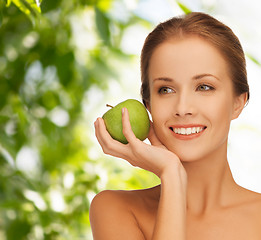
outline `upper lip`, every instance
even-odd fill
[[[179,124],[177,125],[172,125],[168,128],[174,128],[172,129],[177,128],[188,128],[199,127],[206,128],[206,126],[201,124]]]

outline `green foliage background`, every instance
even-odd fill
[[[16,240],[29,239],[39,240],[44,239],[91,239],[91,234],[88,214],[91,200],[95,194],[103,189],[102,180],[102,175],[110,176],[105,187],[114,188],[119,187],[130,188],[145,187],[151,184],[157,183],[157,179],[153,176],[140,170],[126,171],[109,158],[93,159],[89,151],[91,147],[90,132],[93,123],[87,121],[83,114],[83,108],[86,94],[92,86],[106,91],[110,77],[117,80],[118,74],[115,68],[111,68],[110,63],[114,59],[127,62],[133,57],[122,52],[120,48],[121,39],[126,28],[134,24],[141,24],[150,28],[150,23],[130,12],[127,20],[123,22],[114,18],[109,12],[115,1],[111,0],[45,0],[41,1],[27,0],[0,0],[0,239]],[[81,20],[84,15],[87,19],[87,35],[95,39],[95,43],[87,49],[79,49],[75,43],[77,36],[77,21]],[[57,113],[62,118],[62,122],[54,120]],[[123,181],[119,184],[118,176],[124,176]],[[100,163],[104,163],[104,169],[100,168]],[[87,37],[86,45],[90,44]],[[34,161],[29,160],[33,157]],[[18,158],[20,162],[18,167]]]
[[[39,240],[92,239],[89,220],[89,208],[92,198],[100,191],[106,188],[127,189],[150,187],[158,183],[158,179],[153,175],[142,170],[123,166],[120,161],[93,152],[93,129],[90,113],[86,112],[87,96],[91,89],[96,89],[105,93],[108,89],[111,79],[119,79],[118,62],[130,64],[136,56],[123,52],[120,46],[125,32],[130,26],[139,25],[151,30],[152,24],[126,8],[124,19],[116,18],[110,11],[117,3],[124,7],[125,1],[115,0],[0,0],[0,240]],[[187,13],[191,10],[179,1],[175,1],[182,11]],[[254,56],[247,54],[252,61],[260,65]]]

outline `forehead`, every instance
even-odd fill
[[[217,48],[207,41],[199,37],[195,36],[185,38],[177,39],[172,39],[162,43],[155,49],[151,57],[149,67],[149,79],[165,75],[170,75],[176,78],[193,77],[190,75],[196,75],[204,73],[207,73],[219,76],[221,78],[228,75],[228,65],[225,59]]]

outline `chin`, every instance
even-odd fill
[[[203,159],[206,158],[206,151],[205,153],[203,149],[197,149],[198,151],[194,150],[196,149],[186,148],[180,148],[178,149],[171,147],[167,149],[176,154],[182,163],[189,163],[198,161]]]

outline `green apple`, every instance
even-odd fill
[[[146,139],[148,135],[150,126],[150,122],[147,110],[143,104],[137,100],[133,99],[129,99],[124,101],[113,107],[105,113],[102,117],[104,120],[107,130],[113,139],[117,140],[125,144],[129,143],[128,142],[122,132],[122,108],[127,108],[129,113],[129,117],[132,130],[136,137],[142,141]],[[109,104],[108,106],[112,107]]]

